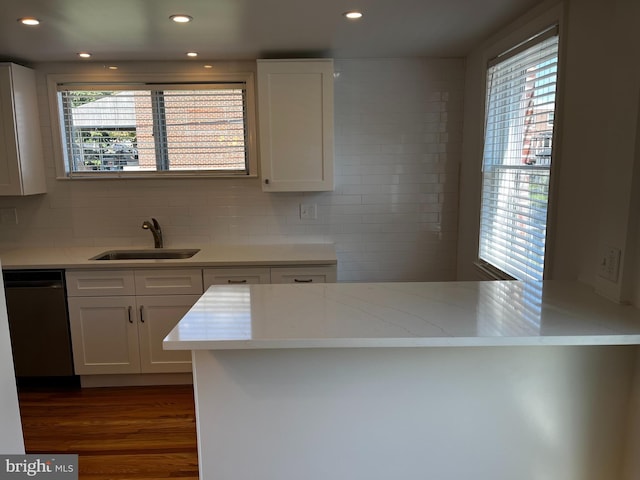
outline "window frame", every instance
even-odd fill
[[[190,73],[180,74],[119,74],[101,75],[80,73],[76,74],[47,74],[47,84],[50,116],[52,128],[56,178],[60,180],[103,179],[144,179],[175,178],[258,178],[258,168],[255,83],[253,72],[197,74]],[[246,138],[247,172],[231,172],[220,170],[167,170],[145,171],[102,171],[72,172],[68,163],[64,127],[60,114],[58,95],[59,85],[80,88],[84,85],[110,87],[120,87],[128,84],[142,86],[147,83],[150,88],[164,85],[174,88],[187,88],[211,83],[232,84],[244,83],[246,99]]]
[[[533,22],[537,25],[530,24],[527,29],[527,34],[519,37],[513,36],[500,42],[501,48],[496,52],[494,44],[494,55],[490,55],[485,51],[483,74],[483,101],[482,114],[483,124],[479,160],[478,210],[477,239],[474,265],[483,275],[495,280],[519,280],[489,262],[480,258],[481,246],[481,220],[483,213],[484,175],[484,152],[486,139],[488,87],[487,74],[492,65],[500,62],[499,57],[505,55],[507,60],[513,50],[517,56],[519,49],[525,49],[532,45],[526,45],[533,41],[533,45],[543,41],[547,38],[549,32],[554,31],[558,39],[557,55],[558,61],[555,97],[553,127],[551,141],[551,156],[552,160],[549,170],[549,188],[547,204],[546,233],[546,242],[543,267],[543,279],[547,278],[553,254],[550,245],[553,239],[553,221],[556,215],[553,209],[557,179],[558,156],[561,134],[560,109],[562,94],[563,62],[562,47],[563,43],[562,26],[562,15],[558,13],[557,18],[551,11],[553,20],[546,23]]]

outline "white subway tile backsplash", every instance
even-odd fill
[[[364,59],[336,60],[335,103],[335,156],[336,188],[334,192],[262,193],[259,179],[208,179],[85,181],[56,180],[46,84],[42,74],[38,89],[49,194],[27,198],[0,198],[0,207],[17,207],[20,224],[0,227],[0,246],[90,245],[103,246],[152,246],[150,235],[140,228],[143,220],[153,216],[161,222],[167,246],[209,243],[297,243],[334,242],[338,255],[338,280],[343,281],[378,281],[449,280],[455,277],[457,230],[458,170],[462,141],[464,61],[456,59]],[[318,219],[299,219],[299,204],[317,204]]]

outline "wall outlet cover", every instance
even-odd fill
[[[607,245],[602,245],[600,249],[597,272],[599,276],[604,278],[613,282],[617,282],[619,273],[621,253],[621,249],[619,248]]]

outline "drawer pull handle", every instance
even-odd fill
[[[129,323],[133,324],[132,315],[132,306],[128,306],[128,319]]]
[[[247,283],[247,279],[237,280],[228,279],[228,284],[243,284]]]
[[[313,281],[313,279],[302,279],[294,278],[294,282],[297,283],[312,283]]]
[[[139,309],[140,311],[140,319],[141,323],[145,323],[143,312],[144,311],[144,307],[142,304]]]

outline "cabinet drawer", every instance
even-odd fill
[[[153,295],[176,294],[203,294],[202,269],[178,269],[164,270],[150,269],[148,270],[135,270],[135,290],[137,295]]]
[[[203,270],[204,287],[207,288],[211,285],[234,284],[253,284],[270,283],[270,268],[221,268],[219,269],[207,269]]]
[[[82,296],[103,296],[126,295],[135,295],[135,290],[134,275],[132,270],[102,270],[98,271],[76,270],[66,270],[66,278],[67,294],[69,297]]]
[[[281,268],[277,267],[271,268],[271,283],[275,284],[280,283],[334,283],[336,280],[336,271],[335,267],[329,266],[321,267],[301,267]]]

